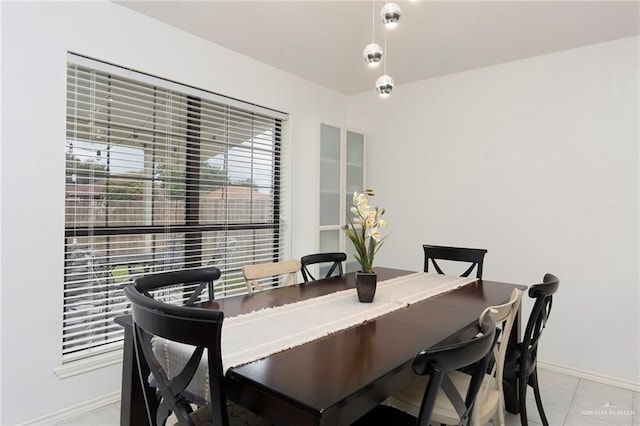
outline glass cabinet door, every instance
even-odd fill
[[[337,252],[341,251],[340,244],[340,234],[341,230],[329,230],[327,231],[320,231],[320,243],[319,252],[323,253],[326,252]]]
[[[320,226],[333,225],[340,225],[341,173],[341,132],[339,128],[321,124],[320,145]]]
[[[345,131],[337,127],[324,124],[320,124],[319,222],[318,237],[318,252],[345,252],[348,256],[345,268],[348,272],[359,270],[359,266],[353,257],[353,247],[344,234],[343,229],[350,221],[353,192],[365,190],[365,146],[364,135],[350,130]]]
[[[364,135],[348,131],[346,133],[346,191],[345,198],[347,207],[345,211],[347,215],[346,219],[346,223],[348,223],[349,210],[352,205],[354,191],[364,191]]]

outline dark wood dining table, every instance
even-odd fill
[[[525,286],[482,280],[478,280],[457,289],[413,304],[364,323],[293,348],[288,349],[254,362],[229,369],[226,375],[227,398],[279,425],[348,425],[409,383],[414,375],[411,366],[414,357],[420,350],[470,337],[475,333],[474,327],[480,314],[486,307],[507,302],[513,288],[525,289]],[[355,273],[348,273],[343,276],[290,286],[279,287],[249,295],[238,295],[201,303],[200,307],[224,311],[226,318],[266,308],[284,305],[355,287]],[[146,423],[146,413],[137,371],[129,317],[121,317],[117,321],[125,327],[125,334],[121,414],[121,425],[138,425]],[[412,273],[408,271],[376,267],[379,282]],[[517,339],[520,328],[516,323],[511,339]]]

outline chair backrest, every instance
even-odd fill
[[[528,320],[524,335],[523,334],[522,355],[524,360],[536,360],[538,345],[541,334],[545,327],[551,311],[553,296],[559,287],[559,279],[554,275],[547,273],[543,279],[543,283],[534,285],[529,288],[528,294],[530,298],[535,298],[535,302]],[[527,363],[523,362],[521,368],[524,368]]]
[[[297,274],[301,267],[300,261],[296,259],[287,261],[267,263],[252,265],[247,265],[242,268],[243,274],[245,278],[247,287],[250,294],[255,290],[262,290],[263,288],[261,284],[258,280],[266,278],[270,278],[281,275],[286,275],[283,285],[295,284]]]
[[[438,274],[445,274],[436,260],[444,260],[466,262],[472,263],[467,270],[459,276],[466,277],[477,267],[476,278],[481,279],[483,270],[483,262],[484,256],[487,252],[487,249],[482,249],[455,247],[428,245],[423,245],[424,255],[424,272],[429,272],[429,262],[430,260]]]
[[[308,266],[321,263],[332,263],[324,278],[330,278],[337,269],[337,273],[335,276],[343,276],[343,269],[342,262],[346,261],[347,255],[341,252],[333,252],[331,253],[322,253],[303,256],[300,260],[301,264],[301,270],[304,282],[314,281],[317,279],[309,272]]]
[[[214,300],[214,291],[213,284],[221,275],[220,269],[213,267],[207,267],[207,268],[166,272],[152,274],[134,279],[134,286],[146,296],[151,297],[150,291],[181,284],[187,286],[197,284],[189,298],[184,304],[187,305],[193,305],[199,298],[206,285],[208,290],[209,300]]]
[[[480,317],[480,324],[484,321],[485,316],[490,316],[500,330],[500,336],[497,336],[493,351],[494,362],[490,375],[495,377],[494,381],[485,380],[475,402],[478,409],[488,397],[489,383],[493,383],[499,395],[503,395],[503,389],[502,385],[505,359],[510,336],[521,302],[523,292],[514,288],[507,303],[489,307],[484,310]],[[498,402],[498,409],[503,410],[502,402]]]
[[[124,286],[125,296],[131,301],[134,340],[141,383],[146,383],[151,373],[158,391],[148,386],[143,386],[143,390],[148,417],[149,425],[164,425],[168,416],[173,412],[180,423],[190,425],[194,424],[188,415],[192,410],[183,393],[195,374],[206,348],[209,373],[209,392],[213,423],[225,426],[229,424],[226,401],[221,353],[221,333],[224,316],[222,312],[194,307],[172,305],[158,301],[144,294],[133,285]],[[153,351],[151,340],[155,336],[193,346],[194,350],[181,372],[169,379]]]
[[[421,404],[417,424],[421,426],[428,426],[438,396],[438,392],[441,388],[454,407],[461,420],[459,424],[464,425],[470,424],[475,399],[481,386],[495,340],[496,326],[491,316],[485,315],[479,327],[480,336],[466,341],[422,351],[416,356],[413,362],[413,369],[416,374],[430,376]],[[446,372],[475,364],[467,393],[464,398],[460,394]]]

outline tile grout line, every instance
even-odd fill
[[[569,416],[571,412],[571,408],[576,398],[577,391],[581,382],[584,379],[580,378],[579,378],[575,388],[573,392],[571,400],[568,405],[566,413],[564,418],[562,424],[565,425]]]

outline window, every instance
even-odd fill
[[[244,264],[278,261],[282,251],[281,194],[283,133],[286,121],[285,114],[69,53],[67,88],[64,295],[63,362],[70,361],[119,347],[123,330],[112,321],[114,317],[125,312],[128,304],[121,287],[144,273],[215,266],[223,272],[215,287],[215,298],[246,291],[241,269]]]

